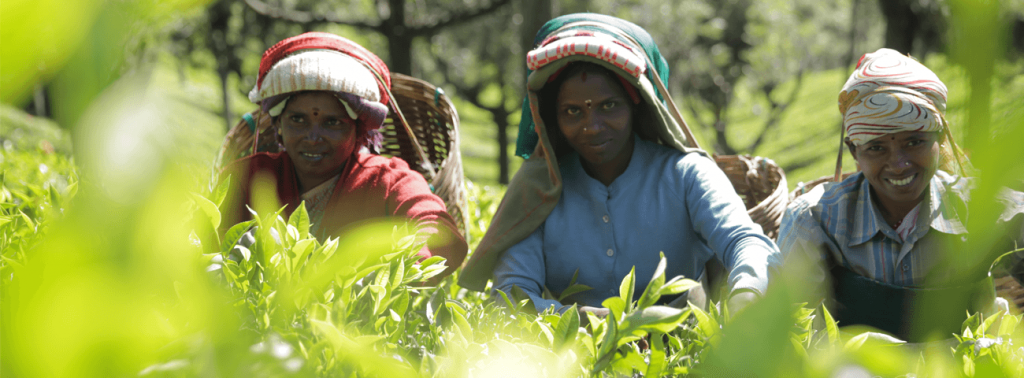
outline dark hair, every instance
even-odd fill
[[[587,62],[573,62],[565,66],[554,79],[545,84],[543,88],[537,92],[539,112],[556,156],[560,156],[573,150],[559,128],[556,114],[558,94],[566,80],[582,72],[586,72],[604,76],[624,93],[628,93],[616,73],[600,65]],[[636,105],[631,100],[627,101],[632,111],[631,126],[634,134],[643,139],[657,142],[656,134],[651,130],[652,118],[649,105],[643,99]]]

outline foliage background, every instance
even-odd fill
[[[703,144],[722,152],[752,153],[776,159],[787,171],[791,185],[830,173],[839,129],[834,99],[855,56],[889,43],[884,14],[874,1],[749,1],[706,2],[574,1],[350,1],[7,1],[0,4],[2,75],[0,118],[0,252],[0,373],[5,376],[321,376],[504,375],[669,374],[780,376],[880,375],[885,376],[1020,376],[1019,317],[971,317],[956,339],[937,346],[901,346],[856,329],[837,329],[819,306],[793,307],[801,285],[781,279],[768,297],[733,318],[724,310],[679,312],[610,298],[616,316],[605,320],[528,313],[523,303],[464,291],[449,277],[437,288],[422,288],[416,282],[429,274],[429,264],[414,265],[403,252],[413,248],[398,229],[383,225],[332,243],[309,241],[300,219],[276,219],[274,206],[257,206],[263,226],[248,252],[234,249],[233,237],[207,241],[195,235],[219,222],[217,189],[207,187],[211,161],[227,126],[252,107],[243,95],[252,86],[260,52],[281,38],[314,29],[335,32],[360,42],[394,64],[390,43],[399,29],[381,27],[403,6],[406,26],[444,25],[432,34],[410,38],[410,72],[451,90],[463,121],[463,148],[472,196],[472,241],[479,240],[501,197],[500,151],[498,133],[513,141],[522,80],[522,56],[537,24],[556,15],[589,9],[630,19],[649,29],[670,58],[675,73],[670,86]],[[969,227],[980,251],[997,236],[984,233],[998,213],[990,199],[1000,186],[1020,187],[1024,174],[1020,99],[1024,93],[1024,71],[1016,45],[1022,7],[1014,1],[906,1],[941,27],[939,43],[922,36],[909,48],[950,86],[949,118],[982,174]],[[627,277],[622,289],[659,293],[685,289],[688,282],[668,278],[649,288],[632,288]],[[293,12],[284,15],[253,10],[261,4]],[[287,18],[297,14],[314,16],[306,23]],[[323,260],[297,259],[318,250]],[[353,255],[366,257],[361,265],[347,264]],[[479,10],[482,16],[451,22]],[[648,350],[635,342],[647,334]]]

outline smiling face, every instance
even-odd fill
[[[589,174],[607,185],[623,172],[628,165],[633,150],[632,109],[630,99],[616,80],[599,71],[586,69],[567,78],[559,90],[556,102],[556,118],[559,129],[567,142],[580,156]]]
[[[869,141],[859,146],[848,145],[855,160],[872,187],[876,203],[886,212],[900,219],[923,199],[931,179],[939,167],[940,149],[940,136],[938,132],[925,132],[905,131],[897,133],[884,135]]]
[[[351,119],[339,99],[330,92],[315,91],[301,93],[291,97],[278,119],[282,142],[295,167],[301,190],[305,191],[315,187],[340,173],[347,161],[358,147],[356,135],[357,127],[355,120]]]

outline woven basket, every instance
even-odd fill
[[[461,155],[459,147],[459,119],[455,108],[443,91],[427,82],[398,73],[391,73],[391,80],[394,99],[422,149],[429,159],[429,164],[425,164],[414,147],[412,140],[393,112],[389,114],[382,131],[384,138],[381,154],[403,158],[412,168],[425,176],[430,183],[435,194],[444,200],[449,213],[455,221],[460,232],[465,236],[468,228],[468,209]],[[430,166],[436,169],[436,175],[431,178]]]
[[[787,192],[788,185],[782,168],[770,159],[762,157],[752,157],[748,155],[715,156],[716,163],[726,174],[736,191],[743,200],[749,214],[753,221],[761,225],[766,236],[776,239],[781,220],[789,200]]]
[[[467,202],[461,156],[459,149],[459,118],[453,105],[440,89],[422,80],[396,73],[391,73],[393,99],[429,161],[425,165],[409,134],[392,107],[381,131],[384,137],[380,154],[385,156],[402,158],[415,170],[426,178],[435,194],[444,201],[461,234],[467,235],[468,217]],[[243,158],[257,152],[279,152],[279,146],[275,138],[276,129],[271,123],[271,117],[258,109],[246,115],[226,136],[215,163],[218,168],[238,159]]]

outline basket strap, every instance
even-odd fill
[[[437,171],[434,165],[420,144],[416,136],[400,108],[395,97],[391,92],[389,86],[383,86],[389,97],[392,109],[394,110],[410,139],[414,149],[422,162],[421,167],[427,171],[428,176],[426,181],[431,182],[437,175]],[[361,62],[383,83],[384,81],[381,75],[375,69],[364,62]]]
[[[652,73],[655,79],[654,81],[657,88],[661,93],[667,104],[671,115],[680,126],[690,145],[695,148],[702,149],[678,109],[671,95],[668,91],[662,79],[656,69],[653,63],[637,41],[631,36],[614,26],[596,22],[588,21],[579,21],[564,25],[550,34],[556,34],[571,27],[582,26],[592,26],[609,31],[630,42],[637,51],[642,52],[640,55],[647,61],[648,71]]]
[[[845,126],[841,125],[841,130],[840,141],[838,151],[835,171],[833,179],[833,182],[840,182],[842,177],[842,163],[843,151],[845,143]]]

